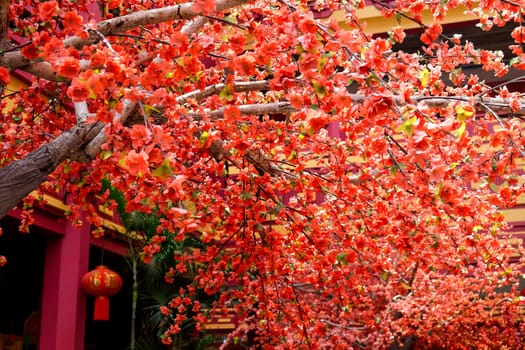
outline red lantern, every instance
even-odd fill
[[[101,265],[84,275],[81,280],[81,285],[85,292],[90,295],[96,297],[94,309],[94,320],[109,320],[109,297],[118,293],[122,286],[122,278],[115,272],[110,270],[105,266]]]

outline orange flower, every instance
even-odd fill
[[[132,149],[124,159],[125,164],[130,174],[140,177],[145,174],[149,173],[148,159],[148,155],[146,152],[142,151],[138,153]]]
[[[80,71],[80,64],[78,60],[72,57],[65,57],[60,63],[60,64],[57,69],[58,74],[64,77],[72,79],[73,78],[77,76]]]
[[[123,2],[120,0],[109,0],[108,3],[108,8],[111,9],[119,8],[121,6],[121,2]]]
[[[521,26],[514,28],[511,34],[512,37],[516,43],[524,43],[525,41],[525,27]]]
[[[446,182],[442,183],[439,190],[439,196],[442,201],[449,204],[455,204],[460,198],[459,194],[457,190],[450,182],[446,181]]]
[[[244,52],[247,39],[246,41],[246,36],[241,34],[237,34],[229,38],[229,47],[233,50],[238,54]]]
[[[137,149],[141,148],[149,138],[149,135],[147,130],[144,125],[140,124],[134,124],[130,132],[130,136],[132,141],[132,145]]]
[[[303,107],[305,102],[303,96],[299,94],[295,93],[289,93],[288,96],[288,98],[292,107],[299,109]]]
[[[30,44],[26,46],[24,46],[21,50],[21,54],[26,58],[29,60],[31,60],[37,58],[39,55],[39,51],[35,45],[34,44]]]
[[[397,26],[393,28],[392,36],[394,40],[398,43],[402,43],[404,40],[406,36],[406,34],[401,26]]]
[[[233,62],[235,70],[236,71],[241,75],[251,75],[255,73],[255,66],[256,62],[255,58],[251,55],[246,54],[239,57],[234,58]]]
[[[56,1],[46,1],[48,2],[41,3],[39,6],[39,15],[41,20],[44,21],[48,21],[52,20],[53,17],[58,14],[59,10]]]
[[[4,86],[9,84],[10,80],[10,76],[9,72],[6,68],[2,67],[0,67],[0,84],[4,85]]]
[[[58,59],[62,57],[64,57],[64,46],[63,42],[59,38],[53,37],[44,45],[40,53],[40,57],[44,58],[45,59]]]
[[[69,33],[76,33],[81,32],[83,20],[81,16],[80,17],[76,11],[69,11],[67,12],[66,12],[63,19],[64,31],[64,32]]]
[[[309,13],[304,16],[304,18],[299,21],[299,29],[304,33],[314,33],[318,30],[317,23],[314,19],[313,14]]]
[[[241,114],[239,109],[237,106],[229,105],[224,108],[224,116],[225,120],[235,122],[239,120]]]
[[[324,127],[329,121],[329,119],[327,115],[321,111],[317,110],[313,110],[308,113],[308,118],[307,123],[310,129],[314,132]]]
[[[94,67],[98,67],[104,65],[109,56],[107,55],[105,51],[101,50],[97,50],[91,57],[91,65]]]
[[[148,158],[149,162],[156,166],[160,164],[164,159],[164,157],[161,150],[153,145],[151,145],[145,150],[148,154]]]
[[[73,78],[73,80],[67,91],[67,95],[75,102],[79,102],[84,100],[88,97],[90,93],[88,88],[86,84],[79,79],[77,78]]]
[[[442,27],[439,23],[435,23],[426,28],[425,32],[422,34],[420,38],[422,42],[428,45],[429,45],[433,42],[438,38],[442,31]]]

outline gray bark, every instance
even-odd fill
[[[58,165],[64,160],[73,156],[80,160],[88,160],[88,158],[82,156],[84,146],[103,129],[103,123],[96,123],[94,124],[79,124],[70,130],[63,133],[55,139],[32,152],[20,160],[15,161],[0,169],[0,218],[4,217],[8,212],[22,201],[24,197],[37,188]]]
[[[11,0],[0,0],[0,48],[5,49],[7,42],[8,23],[9,19],[9,7]]]

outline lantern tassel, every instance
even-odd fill
[[[99,296],[95,298],[94,311],[94,320],[105,321],[109,320],[109,298],[105,296]]]

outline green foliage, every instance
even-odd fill
[[[183,276],[176,274],[173,283],[167,283],[164,278],[170,267],[176,265],[175,256],[185,251],[198,248],[205,249],[206,245],[198,238],[189,236],[181,241],[169,240],[162,242],[162,249],[154,255],[152,261],[148,264],[138,261],[137,277],[139,286],[138,295],[138,306],[141,316],[141,333],[135,342],[135,350],[145,350],[166,349],[166,346],[161,343],[160,338],[169,325],[171,320],[160,312],[162,306],[167,305],[172,299],[179,295],[181,287],[187,286],[192,281],[194,266],[188,266],[188,273]],[[102,191],[109,191],[109,198],[117,203],[117,211],[127,232],[140,232],[147,240],[156,234],[160,221],[160,216],[154,213],[146,213],[135,211],[129,212],[125,209],[127,204],[122,192],[112,187],[109,181],[103,180]],[[178,335],[173,344],[173,349],[204,349],[208,345],[212,343],[214,339],[212,335],[207,335],[197,338],[188,334],[194,330],[195,323],[189,314],[188,320],[184,322]],[[131,249],[138,250],[142,247],[140,242],[132,242]],[[141,251],[133,251],[130,255],[132,259],[136,258]],[[205,300],[200,301],[205,305]]]

